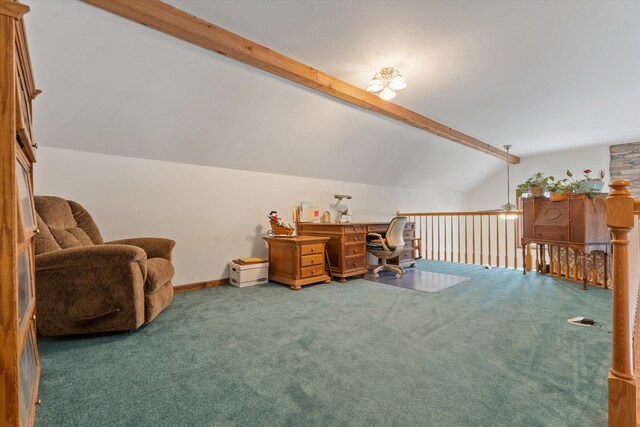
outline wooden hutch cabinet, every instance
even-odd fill
[[[586,267],[586,254],[596,250],[603,251],[605,255],[605,277],[604,281],[606,285],[607,267],[606,256],[609,252],[610,242],[610,237],[606,222],[606,213],[605,198],[599,195],[590,198],[583,194],[569,194],[567,200],[561,201],[552,201],[544,197],[523,199],[523,232],[522,243],[523,259],[526,260],[525,249],[529,244],[534,243],[540,246],[541,254],[539,258],[545,262],[544,245],[551,245],[579,251],[583,268],[583,288],[586,289],[587,280]],[[523,271],[526,275],[526,264]]]
[[[35,144],[33,140],[31,100],[40,92],[35,89],[22,15],[29,11],[29,7],[14,1],[0,0],[0,31],[2,43],[0,47],[0,198],[0,332],[0,426],[32,426],[35,414],[40,368],[36,343],[35,307],[34,236],[38,232],[33,200],[33,171],[32,166],[35,161]]]

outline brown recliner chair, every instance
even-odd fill
[[[35,243],[37,329],[40,334],[49,336],[132,330],[153,319],[172,301],[174,268],[171,262],[172,250],[175,244],[174,240],[158,238],[138,238],[104,242],[99,230],[89,213],[78,203],[57,197],[45,196],[35,196],[35,203],[39,232],[36,236]]]

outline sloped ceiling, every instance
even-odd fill
[[[37,84],[44,92],[34,105],[39,143],[48,146],[169,161],[386,185],[416,187],[439,185],[454,191],[466,190],[468,182],[457,177],[471,175],[480,180],[502,164],[499,160],[397,122],[357,108],[79,2],[31,0],[32,11],[26,18]],[[580,146],[628,142],[640,138],[639,26],[640,2],[479,2],[205,1],[175,0],[168,3],[363,88],[377,68],[390,65],[400,67],[410,86],[396,98],[395,102],[495,146],[514,143],[514,155],[525,155]]]

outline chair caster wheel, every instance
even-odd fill
[[[395,277],[398,279],[402,277],[402,274],[398,273],[396,273]]]
[[[374,279],[378,279],[379,278],[379,274],[378,273],[374,273],[373,276]]]

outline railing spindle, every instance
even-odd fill
[[[475,240],[476,242],[475,235],[475,215],[472,215],[472,264],[476,264],[475,259],[476,261],[476,258],[475,253],[476,255],[475,246]]]
[[[465,258],[465,264],[469,263],[468,262],[468,215],[464,215],[464,225],[465,235],[464,239],[465,243],[465,248],[464,252]]]
[[[437,240],[437,260],[440,260],[440,252],[441,254],[440,247],[440,217],[438,214],[437,219],[437,229],[438,233]]]
[[[505,268],[509,268],[508,251],[508,229],[507,218],[503,218],[504,226],[504,241],[505,247],[504,251]]]
[[[479,217],[480,238],[479,242],[480,254],[480,265],[484,265],[484,255],[483,251],[484,245],[483,232],[484,226],[483,221],[483,217],[481,214]]]
[[[458,258],[457,260],[459,264],[461,261],[461,254],[460,250],[461,246],[461,242],[460,223],[460,215],[458,215],[457,218],[457,235],[458,239],[457,246],[457,253]]]
[[[434,250],[434,239],[435,235],[434,220],[434,216],[431,216],[431,231],[432,229],[431,236],[431,260],[433,260],[435,259]]]
[[[453,218],[454,218],[452,214],[450,217],[450,240],[451,246],[450,250],[451,262],[454,262],[454,246],[453,248],[454,242],[454,228],[453,224],[454,224]]]
[[[518,247],[518,223],[517,219],[514,219],[513,223],[512,221],[513,227],[513,235],[514,241],[513,239],[514,249],[514,269],[518,269],[518,252],[519,254]]]
[[[500,261],[499,257],[500,247],[500,242],[499,229],[500,231],[499,224],[499,216],[497,215],[495,216],[496,222],[496,267],[500,267]]]
[[[487,216],[487,226],[488,248],[487,265],[491,266],[491,259],[492,255],[491,246],[491,223],[490,218],[491,217]]]

